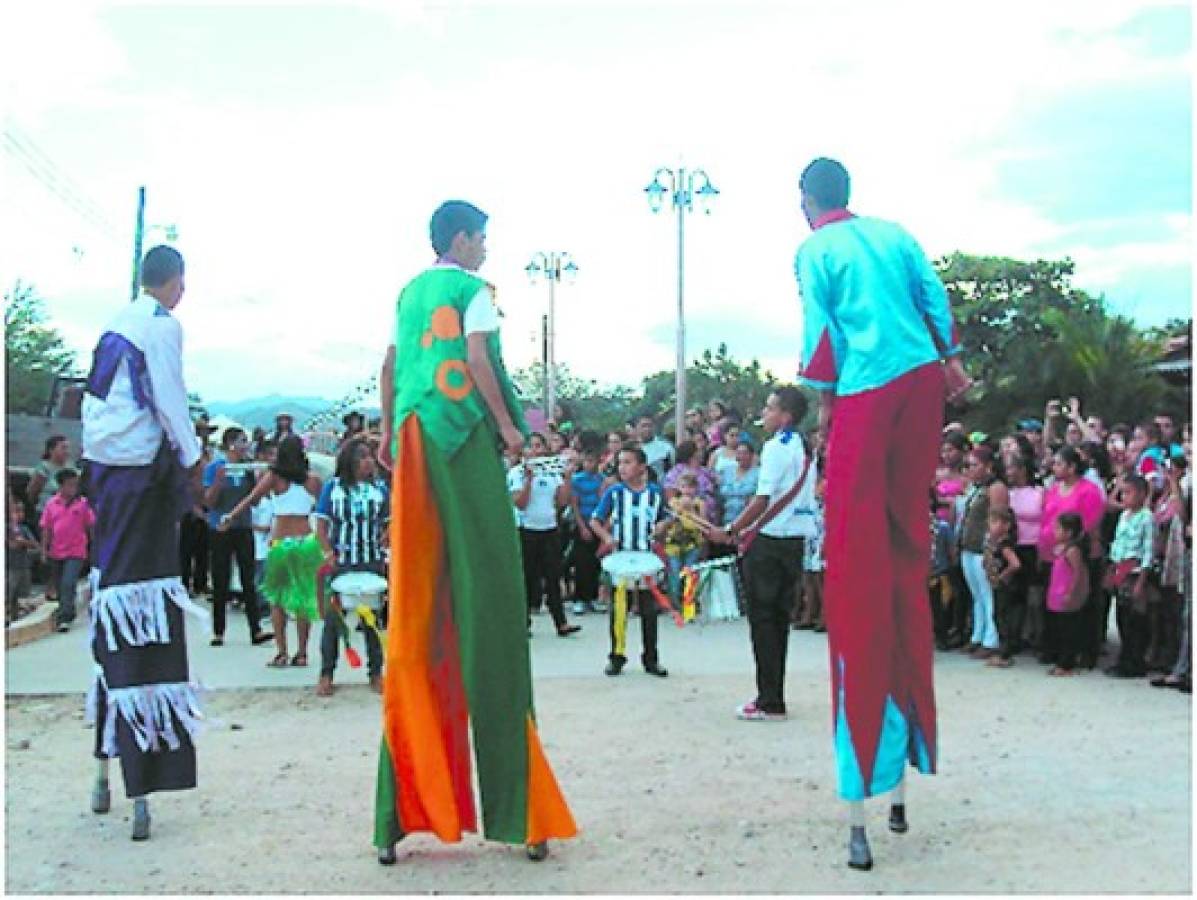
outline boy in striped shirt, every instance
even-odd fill
[[[660,539],[668,525],[663,492],[657,484],[649,482],[647,458],[643,449],[636,445],[625,445],[618,457],[619,482],[607,489],[590,519],[590,528],[601,542],[600,557],[614,551],[652,552],[654,539]],[[637,589],[632,592],[638,605],[642,636],[642,662],[647,673],[663,678],[669,673],[658,662],[657,639],[657,611],[648,590]],[[623,635],[616,635],[615,604],[612,604],[610,618],[611,650],[605,674],[612,677],[619,675],[628,659],[621,652]]]

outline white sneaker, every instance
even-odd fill
[[[787,717],[785,713],[773,713],[760,709],[757,705],[755,701],[750,701],[737,708],[736,713],[736,717],[741,720],[750,721],[785,721]]]

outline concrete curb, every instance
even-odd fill
[[[44,601],[30,613],[18,621],[13,623],[6,628],[6,650],[37,640],[54,632],[54,618],[58,605],[56,601]]]

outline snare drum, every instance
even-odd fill
[[[381,606],[380,598],[387,590],[387,579],[370,572],[350,572],[335,577],[331,583],[332,590],[340,596],[343,608],[350,610],[364,604],[375,610]]]
[[[614,584],[632,587],[645,578],[657,578],[664,570],[664,565],[656,554],[644,551],[618,551],[610,554],[602,560],[602,568],[610,577]]]

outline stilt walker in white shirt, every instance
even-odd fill
[[[110,809],[109,760],[119,757],[127,796],[134,801],[133,840],[146,840],[150,837],[149,793],[196,787],[196,756],[193,742],[203,717],[189,673],[183,618],[185,611],[206,618],[208,614],[191,602],[180,578],[178,525],[198,488],[200,447],[190,420],[181,364],[183,332],[171,313],[184,293],[182,256],[172,248],[158,245],[145,255],[141,276],[144,293],[117,314],[97,342],[84,398],[82,439],[87,491],[96,512],[90,626],[96,672],[86,708],[96,727],[95,754],[100,764],[92,796],[92,811],[103,814]]]

